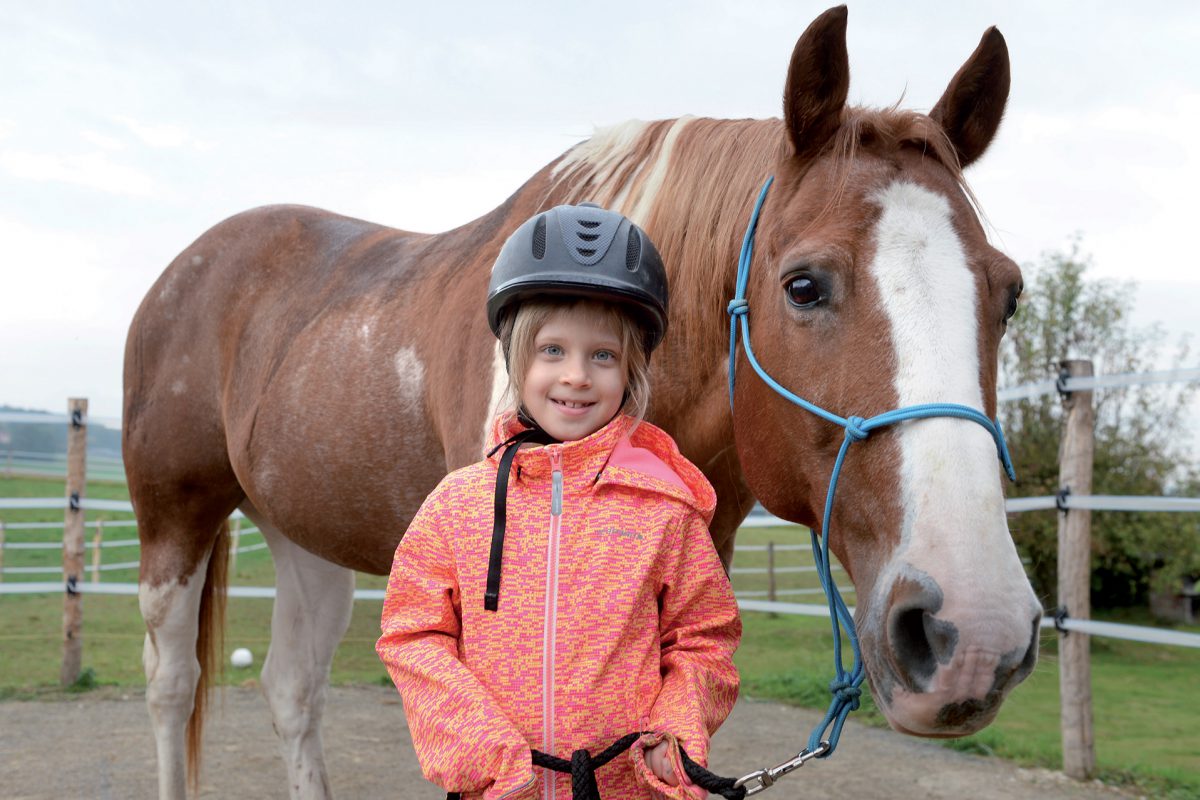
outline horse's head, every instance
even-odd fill
[[[763,208],[748,291],[754,353],[777,381],[803,397],[844,417],[866,417],[917,403],[964,404],[995,418],[998,347],[1022,284],[1017,265],[989,245],[959,171],[982,155],[999,126],[1009,88],[1008,54],[1000,32],[990,29],[929,114],[847,108],[849,75],[845,36],[846,10],[838,7],[819,17],[799,40],[791,61],[784,97],[785,140],[773,169],[776,179]],[[1026,578],[1007,529],[996,444],[986,428],[968,420],[935,418],[909,421],[876,431],[848,451],[832,519],[830,544],[856,585],[858,627],[876,701],[895,729],[925,736],[954,736],[973,732],[990,722],[1007,692],[1032,671],[1041,609]],[[817,527],[842,429],[786,401],[751,372],[743,350],[738,360],[735,426],[739,454],[749,485],[770,512]]]

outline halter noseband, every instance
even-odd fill
[[[847,714],[859,706],[860,686],[865,676],[859,641],[852,617],[832,578],[829,556],[830,520],[839,475],[848,449],[853,442],[866,439],[873,430],[904,421],[934,417],[950,417],[973,421],[984,427],[993,436],[1000,460],[1009,479],[1015,481],[1015,473],[999,421],[990,419],[978,410],[965,405],[945,403],[919,404],[893,410],[868,418],[856,416],[842,417],[801,398],[775,381],[758,362],[752,350],[748,324],[749,305],[746,294],[755,233],[761,209],[774,177],[766,179],[755,204],[744,237],[738,262],[734,297],[726,307],[730,317],[730,340],[728,378],[731,414],[734,410],[735,371],[739,324],[745,353],[753,369],[769,387],[792,403],[845,429],[845,436],[835,461],[825,501],[820,538],[815,530],[811,532],[813,552],[819,578],[828,600],[833,636],[836,677],[829,687],[834,696],[827,714],[810,735],[807,747],[798,757],[826,757],[834,751]],[[846,632],[852,647],[854,667],[848,672],[842,664],[839,622]],[[826,731],[830,731],[828,741],[821,740]]]

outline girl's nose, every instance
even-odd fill
[[[570,360],[564,367],[563,371],[560,376],[560,380],[564,383],[575,386],[587,386],[590,382],[590,377],[586,365],[574,360]]]

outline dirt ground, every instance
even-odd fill
[[[157,796],[154,745],[143,694],[102,690],[69,699],[0,702],[0,796],[9,800],[92,798],[99,800],[149,800]],[[927,742],[849,723],[831,760],[810,763],[759,796],[770,800],[837,797],[937,800],[955,798],[990,800],[1127,798],[1131,796],[1097,783],[1081,785],[1051,771],[1021,769],[1003,761],[963,755]],[[324,728],[327,762],[335,792],[342,799],[394,798],[440,800],[446,795],[421,778],[397,696],[390,687],[339,687],[330,691]],[[264,699],[255,688],[239,687],[214,696],[214,711],[207,734],[201,798],[287,798],[286,777]],[[783,761],[796,752],[819,716],[814,712],[762,701],[742,700],[713,742],[712,769],[721,775],[738,775]]]

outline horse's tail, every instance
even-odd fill
[[[198,794],[204,718],[209,688],[215,671],[219,674],[223,674],[224,628],[227,592],[230,539],[228,521],[223,521],[220,526],[210,555],[200,601],[198,633],[196,643],[196,653],[200,668],[200,676],[196,686],[193,710],[187,725],[187,773],[192,792]]]

